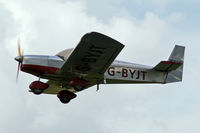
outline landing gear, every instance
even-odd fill
[[[61,102],[65,104],[69,103],[71,99],[64,97],[60,98],[59,98]]]
[[[75,78],[70,81],[70,86],[72,86],[76,91],[80,91],[84,89],[85,87],[89,85],[89,82],[83,79],[79,78]]]
[[[84,87],[82,86],[76,85],[75,87],[74,85],[74,89],[77,91],[79,91],[83,90]]]
[[[38,95],[42,93],[44,93],[42,92],[50,86],[46,83],[40,82],[42,81],[36,81],[32,82],[29,86],[29,87],[34,94]]]
[[[99,83],[97,83],[97,90],[96,91],[100,90],[99,89]]]
[[[43,93],[44,90],[38,88],[35,88],[31,89],[34,94],[39,95],[42,93]]]
[[[64,90],[60,91],[57,95],[57,96],[60,100],[61,102],[65,104],[69,102],[70,102],[70,100],[76,97],[76,94],[73,93],[66,90]]]

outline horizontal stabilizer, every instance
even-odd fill
[[[160,63],[156,65],[153,69],[159,71],[165,72],[169,72],[173,70],[175,70],[182,65],[182,63],[170,61],[161,61]]]

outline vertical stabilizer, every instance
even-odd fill
[[[168,61],[177,63],[181,63],[181,65],[175,70],[168,72],[165,82],[166,83],[177,82],[182,81],[183,73],[184,56],[185,51],[185,47],[183,46],[176,45],[171,54],[168,60]]]

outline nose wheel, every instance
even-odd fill
[[[71,99],[64,97],[58,99],[60,100],[60,101],[65,104],[69,103]]]

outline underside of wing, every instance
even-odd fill
[[[72,93],[76,93],[80,91],[80,90],[73,89],[75,88],[72,86],[68,86],[70,85],[66,86],[68,84],[67,83],[59,81],[52,80],[48,80],[50,81],[47,81],[47,84],[50,86],[46,89],[45,89],[43,93],[46,94],[58,94],[60,91],[65,90],[66,90]],[[83,87],[82,89],[86,89],[94,85],[95,84],[90,84],[88,85]],[[64,86],[62,85],[66,85]]]
[[[45,90],[44,89],[44,93],[47,94],[58,94],[60,91],[65,90],[67,89],[63,87],[62,88],[62,83],[58,81],[49,80],[48,82],[47,80],[47,84],[50,86]],[[73,93],[74,93],[78,92],[75,90],[71,87],[72,88],[68,88],[67,90]]]
[[[61,69],[61,73],[66,73],[70,72],[83,74],[90,75],[103,75],[108,67],[114,60],[116,57],[120,52],[124,46],[124,45],[117,41],[109,37],[99,33],[95,32],[91,32],[83,36],[80,42],[79,43],[70,55],[64,64]]]
[[[61,83],[57,81],[50,80],[46,83],[50,86],[45,90],[44,91],[43,93],[48,94],[58,94],[61,90],[65,90],[64,89],[61,85]]]

